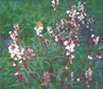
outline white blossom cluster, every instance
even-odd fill
[[[15,44],[17,42],[17,38],[18,34],[16,30],[13,30],[9,32],[10,36],[10,37],[13,41]]]
[[[60,23],[56,23],[56,28],[59,33],[61,27]]]
[[[61,20],[61,24],[63,25],[68,22],[63,18]]]
[[[12,57],[15,61],[20,60],[20,64],[22,60],[25,60],[24,55],[23,57],[24,53],[24,48],[19,47],[17,44],[12,44],[8,47],[9,51],[10,55],[11,53],[11,59]]]
[[[63,18],[62,17],[61,22],[62,27],[63,29],[66,23],[67,25],[67,20]]]
[[[95,56],[97,57],[95,58],[101,59],[103,57],[101,56],[103,55],[99,54]]]
[[[49,33],[50,34],[54,33],[53,32],[52,28],[53,27],[49,26],[48,25],[47,30]]]
[[[55,12],[56,10],[56,4],[57,6],[59,4],[59,0],[52,0],[52,5],[54,9]]]
[[[78,10],[82,12],[84,11],[84,5],[82,4],[82,2],[78,2]],[[85,3],[84,4],[85,4]]]
[[[64,41],[64,45],[66,50],[66,56],[70,56],[72,60],[73,57],[74,59],[74,55],[71,55],[71,53],[75,51],[74,50],[75,45],[73,41],[71,39],[68,43],[68,41]]]
[[[85,73],[86,79],[92,80],[91,79],[92,75],[93,71],[92,72],[91,68],[87,68]]]
[[[91,23],[94,22],[93,18],[91,17],[87,20]]]
[[[93,34],[91,36],[93,42],[97,45],[99,41],[100,37],[97,36]]]
[[[18,38],[17,40],[18,35],[18,31],[16,31],[20,29],[19,28],[18,24],[15,24],[14,26],[15,30],[9,32],[10,36],[13,41],[13,45],[12,43],[8,48],[10,55],[11,53],[11,58],[15,60],[14,61],[17,61],[18,60],[20,64],[24,61],[22,60],[25,60],[24,53],[24,48],[20,47],[19,48],[18,42]],[[14,66],[16,66],[16,62],[14,62],[13,65]]]
[[[92,53],[88,55],[88,59],[92,60],[93,58],[93,53]]]
[[[85,1],[83,5],[82,2],[79,2],[78,5],[78,11],[80,11],[75,14],[77,14],[77,18],[80,19],[78,20],[83,22],[81,23],[84,24],[84,21],[82,21],[84,19],[86,15],[84,8]]]
[[[35,30],[37,35],[42,38],[43,37],[42,32],[44,28],[42,27],[44,26],[38,25],[35,27],[34,26],[34,30]]]
[[[77,21],[82,21],[82,24],[84,24],[84,19],[86,15],[84,8],[84,4],[86,3],[82,4],[81,2],[78,3],[78,7],[74,6],[76,5],[72,6],[72,9],[71,10],[67,10],[67,14],[69,15],[70,21],[69,23],[75,26],[79,26],[81,24],[77,24]],[[76,9],[77,7],[78,11]],[[75,19],[76,18],[78,19]]]
[[[14,24],[14,27],[17,32],[19,29],[19,28],[18,24]]]
[[[57,34],[55,37],[55,41],[58,42],[59,40],[59,36]]]
[[[76,5],[72,6],[72,10],[67,10],[67,14],[69,15],[71,25],[72,23],[73,25],[75,20],[76,14],[76,6],[74,6]]]
[[[76,14],[76,6],[74,4],[72,7],[72,10],[67,10],[67,14],[70,15],[68,16],[74,18]]]

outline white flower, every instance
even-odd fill
[[[70,50],[70,46],[68,44],[66,47],[67,50]]]
[[[19,25],[18,24],[14,24],[14,28],[17,30],[19,30]]]
[[[54,9],[55,11],[56,9],[56,5],[60,4],[59,3],[59,0],[52,0],[52,5]]]
[[[74,49],[72,48],[71,47],[70,52],[74,52]]]
[[[17,72],[14,74],[15,76],[19,75],[19,72]]]
[[[93,34],[91,35],[92,39],[95,35]]]
[[[68,43],[68,41],[64,41],[64,42],[65,47]]]
[[[59,40],[59,36],[55,36],[55,41],[58,42]]]
[[[17,44],[11,44],[8,48],[10,55],[11,53],[11,58],[15,58],[13,59],[16,60],[22,59],[22,58],[24,54],[24,48],[19,47]]]
[[[76,15],[79,15],[81,13],[77,12],[76,11]]]
[[[48,25],[47,30],[51,35],[53,32],[53,31],[51,26],[49,26]]]
[[[20,63],[21,64],[22,64],[22,60],[18,62]]]
[[[78,4],[78,10],[84,12],[84,6],[80,1]]]
[[[66,56],[69,56],[71,54],[68,52],[67,51]]]
[[[91,37],[93,41],[94,42],[95,42],[96,46],[98,44],[100,37],[96,36],[93,34],[92,33]]]
[[[77,81],[80,81],[80,78],[77,78]]]
[[[71,59],[72,59],[76,56],[73,55],[71,55]]]
[[[88,58],[88,59],[92,60],[93,58],[93,57],[89,55]]]
[[[17,59],[19,58],[14,58],[15,61],[19,60]]]
[[[13,52],[11,55],[11,58],[14,58],[15,54]]]
[[[56,42],[58,42],[58,39],[55,39]]]
[[[35,27],[34,26],[34,31],[35,29],[36,33],[39,37],[43,37],[43,35],[41,34],[44,28],[40,25],[39,25]]]
[[[91,81],[92,72],[91,68],[87,68],[86,72],[85,73],[86,78],[88,79],[88,77]]]
[[[14,68],[16,65],[14,62],[13,64]]]
[[[69,14],[70,12],[70,10],[67,10],[66,13]]]
[[[69,67],[68,68],[66,64],[65,68],[66,70],[70,68]]]
[[[70,47],[73,48],[75,47],[75,44],[71,44]]]

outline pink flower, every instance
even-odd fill
[[[47,73],[49,72],[45,72],[44,71],[43,76],[44,81],[48,82],[51,81],[50,78],[52,76]]]
[[[51,81],[50,77],[51,79],[51,75],[48,74],[48,72],[44,72],[43,75],[43,80],[44,80],[42,84],[40,85],[43,86],[47,87],[49,82]]]
[[[30,55],[33,51],[34,50],[29,48],[26,52],[27,55]]]
[[[33,53],[33,49],[29,49],[31,48],[27,49],[26,54],[27,54],[29,59],[31,59],[31,57],[36,55],[37,54]]]
[[[17,79],[16,82],[19,82],[23,80],[24,79],[23,75],[22,75],[19,73],[17,73],[16,76]]]

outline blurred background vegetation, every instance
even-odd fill
[[[13,27],[14,23],[18,23],[20,27],[20,31],[22,35],[22,39],[23,39],[25,44],[28,45],[29,45],[33,42],[29,39],[33,39],[35,32],[33,29],[35,25],[35,22],[40,21],[42,21],[44,25],[45,29],[47,25],[53,25],[54,23],[54,11],[52,6],[51,5],[51,1],[53,0],[0,0],[0,74],[3,78],[0,80],[0,82],[7,80],[6,82],[8,85],[13,83],[11,82],[10,81],[9,83],[10,77],[8,81],[6,76],[5,78],[6,75],[10,76],[12,75],[8,75],[11,71],[12,70],[8,70],[8,66],[10,65],[9,60],[10,59],[9,54],[7,50],[8,45],[10,44],[10,40],[8,32],[11,30],[13,30]],[[92,16],[95,22],[95,26],[94,26],[97,33],[103,35],[103,0],[85,0],[87,5],[86,10],[87,14]],[[66,17],[66,11],[68,8],[67,3],[68,5],[67,0],[60,0],[60,5],[58,6],[57,17],[57,23],[62,17]],[[70,9],[72,5],[77,5],[80,0],[70,0]],[[0,79],[1,79],[1,77],[0,75]],[[2,71],[4,72],[1,72]]]

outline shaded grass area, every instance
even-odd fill
[[[53,8],[51,5],[51,0],[24,0],[1,0],[0,7],[0,41],[1,46],[2,44],[5,39],[9,39],[9,37],[8,32],[13,29],[13,25],[14,23],[18,23],[20,26],[22,37],[23,40],[26,45],[30,45],[30,47],[33,47],[33,41],[30,40],[33,39],[34,39],[34,35],[35,33],[33,29],[35,25],[33,24],[40,20],[41,21],[43,22],[45,29],[47,25],[54,25],[54,13]],[[14,75],[13,74],[12,72],[16,71],[11,67],[11,63],[9,62],[10,58],[8,53],[6,49],[5,50],[5,45],[4,45],[1,50],[2,50],[2,55],[0,58],[0,68],[2,68],[2,72],[0,72],[0,89],[4,88],[5,89],[16,89],[15,87],[19,88],[21,87],[19,86],[23,84],[21,83],[15,83],[15,77],[10,77]],[[96,23],[95,27],[98,34],[103,34],[103,22],[102,24],[103,18],[103,0],[87,0],[87,6],[86,10],[87,14],[91,15],[94,19]],[[66,17],[67,4],[67,0],[61,0],[60,3],[60,5],[58,6],[57,19],[57,23],[62,17]],[[80,0],[71,0],[70,3],[70,9],[72,5],[75,4],[77,5],[77,2]],[[81,48],[81,52],[85,54],[82,55],[86,56],[84,55],[88,53],[85,53]],[[35,84],[35,80],[34,83],[32,84]],[[80,63],[80,61],[77,62]],[[33,89],[32,86],[31,89]],[[79,54],[74,54],[77,55]],[[29,83],[28,85],[30,85]],[[19,87],[17,87],[18,85]],[[24,88],[25,89],[25,85]]]
[[[41,20],[46,28],[47,25],[53,25],[54,23],[54,14],[53,7],[51,5],[51,0],[50,1],[48,0],[29,0],[31,1],[25,0],[27,1],[19,0],[1,0],[0,7],[0,24],[1,24],[0,26],[1,30],[0,28],[0,33],[5,34],[7,38],[8,36],[8,31],[12,29],[14,23],[18,23],[19,24],[21,28],[21,32],[23,35],[23,37],[28,37],[28,38],[33,36],[33,32],[34,22]],[[87,5],[86,10],[89,15],[93,15],[92,16],[94,19],[96,23],[96,27],[100,33],[102,30],[102,26],[103,14],[102,16],[103,12],[103,8],[102,3],[103,5],[103,0],[91,0],[93,1],[88,0],[86,1]],[[67,5],[67,3],[68,5],[67,0],[61,0],[60,2],[60,6],[59,4],[57,14],[57,20],[58,18],[57,22],[60,21],[61,18],[66,16]],[[72,5],[77,5],[77,4],[79,0],[70,0],[70,9]]]

